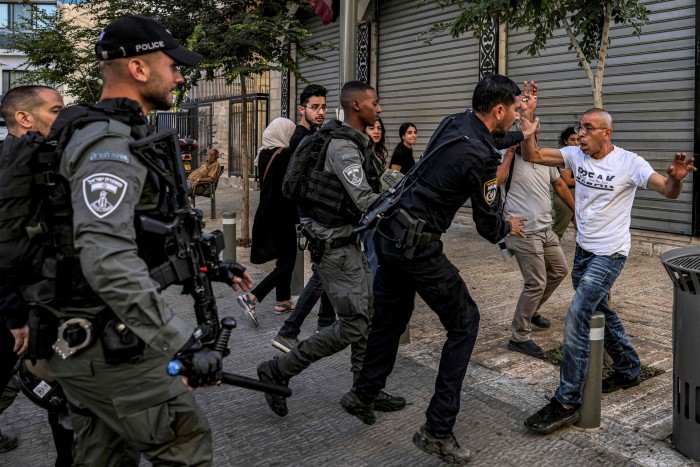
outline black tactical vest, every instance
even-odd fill
[[[61,215],[52,215],[48,228],[57,241],[55,247],[48,251],[43,260],[41,280],[21,288],[26,300],[30,302],[50,303],[57,307],[65,305],[80,307],[89,307],[103,305],[102,301],[89,285],[81,270],[79,256],[74,247],[73,238],[72,211],[69,183],[55,171],[57,183],[52,195],[51,205],[61,207],[55,212]],[[60,159],[74,132],[93,123],[113,120],[128,126],[129,131],[123,135],[138,140],[150,135],[149,124],[142,114],[140,105],[131,99],[119,98],[88,106],[79,105],[68,107],[62,111],[54,124],[47,140],[56,142],[56,156]],[[155,174],[149,171],[143,190],[158,193],[157,207],[146,214],[165,220],[174,209],[174,202],[167,194],[158,189],[162,183]],[[147,252],[160,250],[152,247],[158,245],[162,250],[163,238],[156,239],[152,236],[141,238],[137,227],[137,243],[140,254],[150,267],[163,258],[148,258]]]
[[[328,184],[325,190],[315,190],[313,198],[298,202],[300,217],[312,218],[321,225],[328,228],[333,228],[348,224],[355,225],[359,222],[362,214],[340,182],[336,175],[327,173],[329,177],[333,178],[337,183]],[[376,165],[373,161],[374,155],[371,147],[366,145],[356,130],[342,125],[336,121],[339,126],[334,130],[333,139],[347,139],[354,144],[362,155],[362,167],[369,185],[375,194],[380,192],[380,175]],[[325,153],[322,161],[325,163]],[[339,209],[335,208],[340,205]]]

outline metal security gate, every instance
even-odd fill
[[[289,113],[294,121],[298,121],[297,109],[299,102],[298,98],[304,87],[310,84],[317,84],[325,87],[328,91],[327,98],[328,113],[326,118],[335,118],[335,111],[339,106],[339,53],[338,49],[339,37],[339,21],[326,25],[322,24],[318,15],[314,14],[302,22],[311,35],[309,41],[314,42],[325,41],[333,44],[333,49],[325,49],[313,52],[326,61],[300,61],[298,64],[302,75],[308,82],[297,78],[296,85],[296,96],[291,105],[293,111]]]
[[[381,2],[379,17],[377,72],[377,89],[383,110],[381,117],[386,127],[389,152],[400,142],[398,130],[401,123],[409,121],[417,126],[419,138],[414,149],[414,155],[418,157],[438,124],[446,116],[463,111],[470,106],[473,90],[478,81],[479,43],[468,33],[456,40],[446,35],[435,38],[429,46],[418,36],[437,22],[449,20],[455,16],[457,8],[438,8],[434,4],[424,5],[408,0],[390,0]]]
[[[603,104],[613,117],[613,144],[638,154],[648,160],[653,167],[663,175],[675,152],[693,153],[693,118],[695,94],[695,0],[673,0],[659,1],[643,0],[644,5],[651,11],[648,23],[643,26],[640,38],[634,35],[632,29],[613,25],[610,32],[611,45],[606,63],[603,87]],[[538,57],[517,53],[525,45],[530,44],[532,36],[521,31],[508,31],[508,76],[515,81],[534,80],[540,84],[541,105],[536,109],[542,126],[542,145],[556,147],[558,134],[566,127],[575,124],[582,113],[594,105],[589,83],[574,54],[568,50],[569,42],[564,31],[558,31]],[[692,177],[688,177],[678,200],[670,201],[649,190],[638,189],[633,208],[631,227],[636,228],[691,236],[692,198],[693,188]]]
[[[200,166],[203,160],[202,153],[212,146],[212,109],[211,104],[203,104],[205,105],[193,106],[181,111],[171,112],[159,112],[156,114],[155,125],[157,131],[162,131],[173,128],[177,129],[179,138],[191,138],[197,140],[199,146],[199,150],[195,157],[194,166]]]
[[[201,165],[204,162],[206,151],[212,147],[213,141],[212,128],[213,130],[213,121],[212,104],[202,104],[192,109],[196,117],[196,128],[197,140],[199,144],[199,152],[197,160],[197,166]]]
[[[196,126],[196,122],[192,114],[188,111],[177,111],[175,112],[158,112],[156,115],[156,130],[159,132],[174,128],[177,129],[180,138],[192,138]]]
[[[249,172],[247,176],[257,178],[254,163],[256,152],[262,141],[262,133],[268,123],[269,111],[269,94],[258,94],[251,94],[246,98],[247,120],[250,138],[248,146],[249,162]],[[242,133],[242,113],[243,105],[241,97],[238,96],[230,100],[229,139],[229,176],[242,176],[242,151],[244,140]]]

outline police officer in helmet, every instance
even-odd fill
[[[196,65],[203,57],[179,46],[168,31],[159,23],[147,17],[124,16],[108,25],[100,35],[95,48],[104,82],[100,103],[88,107],[88,114],[99,118],[76,130],[63,151],[60,173],[68,181],[73,214],[72,231],[76,261],[73,266],[66,260],[57,276],[57,299],[49,310],[60,322],[54,353],[47,360],[48,369],[61,384],[68,399],[76,435],[75,456],[77,465],[138,465],[141,453],[156,465],[212,465],[212,440],[208,422],[182,379],[166,375],[167,362],[176,355],[190,363],[192,370],[188,386],[214,385],[221,377],[221,354],[193,342],[193,327],[173,312],[164,301],[159,285],[149,274],[149,265],[138,253],[150,247],[143,244],[136,220],[142,214],[165,215],[168,211],[162,202],[165,184],[129,145],[150,134],[146,114],[153,110],[167,110],[172,106],[174,89],[184,81],[178,66]],[[252,282],[247,272],[230,284],[247,290]]]

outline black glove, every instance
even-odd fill
[[[185,367],[185,371],[181,373],[188,378],[188,385],[193,388],[208,385],[214,385],[222,379],[222,353],[203,346],[197,341],[190,344],[191,340],[181,351],[176,354],[176,358],[182,362]]]
[[[232,260],[221,260],[215,268],[209,268],[209,274],[212,281],[222,282],[228,285],[233,284],[233,280],[236,276],[242,278],[246,269],[243,265]]]

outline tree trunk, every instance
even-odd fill
[[[241,158],[241,167],[243,184],[241,232],[241,240],[243,244],[247,246],[250,242],[250,234],[249,215],[250,211],[249,170],[249,154],[248,150],[250,137],[249,133],[247,105],[246,76],[242,74],[240,75],[241,89],[241,100],[242,104],[241,117],[241,133],[242,139]]]
[[[598,108],[602,108],[602,86],[605,61],[608,45],[610,19],[612,9],[612,5],[607,5],[601,45],[599,52],[596,74],[594,74],[589,62],[584,54],[580,44],[573,32],[572,26],[566,18],[562,19],[562,24],[582,66],[588,78],[594,100],[594,107]],[[562,8],[561,0],[555,0],[557,8]]]
[[[598,59],[594,91],[594,103],[596,108],[603,108],[603,101],[602,97],[603,91],[603,83],[604,71],[609,41],[609,33],[612,9],[612,5],[608,3],[605,7],[605,12],[604,21]]]

